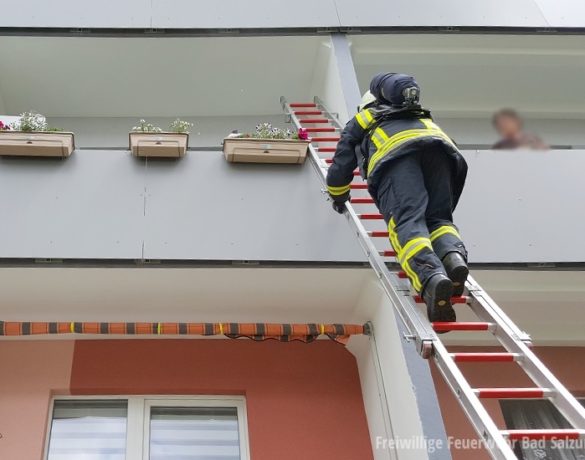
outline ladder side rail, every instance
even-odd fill
[[[352,206],[347,202],[346,217],[360,244],[365,253],[370,264],[375,271],[386,293],[397,311],[409,334],[407,338],[415,341],[419,352],[428,358],[432,349],[432,343],[436,338],[436,334],[420,310],[410,298],[409,290],[401,295],[400,281],[396,274],[390,272],[382,258],[378,254],[377,250]],[[327,168],[313,146],[309,144],[309,158],[319,172],[322,183],[326,185]],[[283,96],[281,102],[286,113],[297,128],[302,127],[299,119],[294,113]]]
[[[489,311],[493,321],[498,324],[503,323],[508,325],[511,331],[516,338],[528,344],[531,344],[531,339],[529,335],[518,327],[513,321],[498,305],[472,276],[469,274],[467,282],[467,287],[470,294],[473,297],[480,303],[482,307]]]
[[[510,444],[505,438],[475,393],[454,361],[451,359],[450,354],[439,339],[434,344],[434,352],[433,359],[446,382],[457,399],[477,433],[481,440],[485,442],[486,449],[494,460],[518,460]]]
[[[524,359],[519,362],[520,365],[534,382],[541,388],[547,388],[554,389],[554,393],[549,398],[555,406],[575,429],[581,430],[585,430],[585,408],[542,362],[523,342],[517,342],[516,344],[520,352],[524,354]]]

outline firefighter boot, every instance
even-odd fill
[[[467,264],[463,256],[458,252],[450,252],[444,257],[442,261],[447,274],[453,283],[453,295],[458,297],[463,295],[465,285],[469,272]]]
[[[451,299],[453,292],[453,282],[446,276],[440,273],[432,276],[425,285],[422,296],[427,306],[427,313],[430,322],[452,322],[456,321],[456,314],[451,303]]]

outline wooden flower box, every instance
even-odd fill
[[[71,155],[75,149],[74,134],[69,132],[36,132],[6,131],[2,130],[0,133],[0,156],[19,156],[42,157],[67,157]]]
[[[166,132],[160,133],[138,132],[131,132],[129,135],[129,143],[130,149],[133,155],[139,157],[150,157],[173,158],[181,157],[185,155],[188,147],[188,141],[189,135],[186,133],[174,133]]]
[[[296,164],[302,164],[306,159],[309,141],[300,140],[265,139],[249,138],[225,138],[223,145],[223,149],[227,162],[250,163]]]

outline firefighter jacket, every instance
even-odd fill
[[[356,167],[359,167],[362,177],[368,181],[368,188],[372,196],[376,197],[376,188],[386,168],[391,166],[392,161],[422,148],[435,148],[438,154],[447,154],[452,158],[454,171],[453,177],[453,209],[457,203],[462,191],[467,172],[467,164],[454,143],[432,119],[430,112],[418,106],[398,109],[383,105],[379,105],[361,111],[347,123],[343,131],[327,175],[327,190],[334,201],[345,202],[349,197],[350,187]]]

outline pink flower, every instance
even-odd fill
[[[5,124],[1,121],[0,122],[0,130],[9,130],[10,128],[9,126]]]
[[[298,132],[298,136],[299,140],[309,140],[309,134],[307,129],[305,128],[299,128]]]

